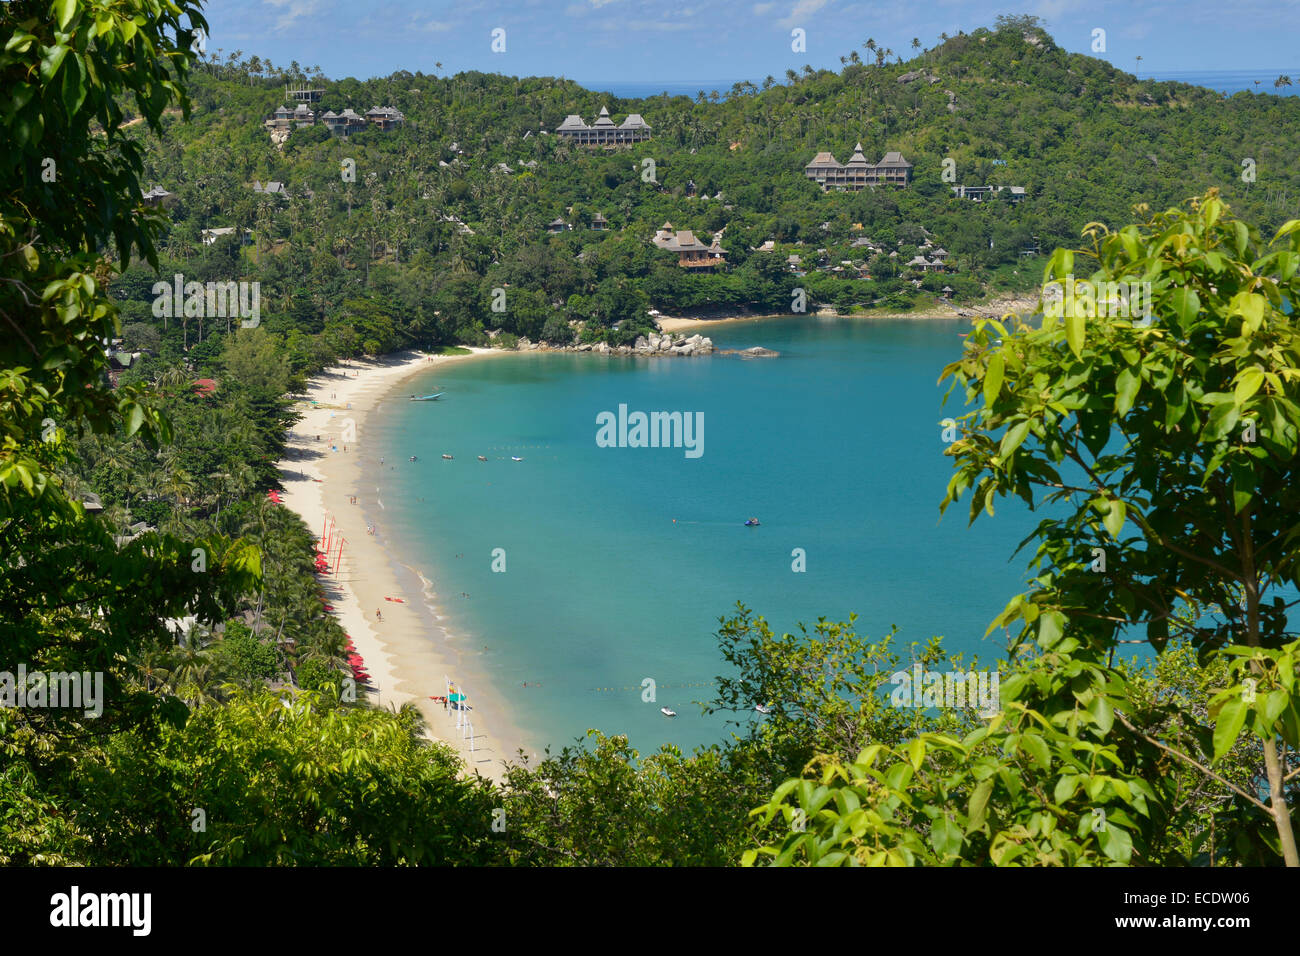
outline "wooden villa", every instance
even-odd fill
[[[587,125],[577,114],[570,114],[556,130],[556,134],[576,145],[613,147],[626,146],[649,139],[651,135],[651,128],[639,114],[629,114],[620,125],[615,125],[606,108],[602,108],[593,125]]]
[[[819,183],[824,189],[859,190],[868,186],[885,185],[908,186],[913,166],[898,151],[890,151],[877,163],[871,163],[865,157],[861,143],[858,143],[848,163],[841,165],[829,151],[818,152],[804,170],[807,177]]]
[[[691,230],[674,230],[670,222],[666,222],[651,240],[656,247],[678,254],[678,267],[695,270],[710,269],[725,265],[727,256],[715,235],[710,245],[706,245],[699,241]]]

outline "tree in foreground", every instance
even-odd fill
[[[1287,623],[1296,602],[1300,498],[1296,461],[1300,421],[1300,334],[1293,311],[1300,298],[1300,220],[1286,223],[1268,244],[1211,191],[1182,210],[1169,210],[1114,232],[1096,223],[1086,228],[1087,250],[1057,250],[1045,272],[1049,294],[1042,324],[978,322],[959,360],[943,371],[974,408],[959,419],[960,437],[947,449],[955,468],[943,508],[969,493],[971,522],[1009,493],[1047,514],[1027,541],[1035,543],[1031,589],[1014,597],[988,630],[1011,628],[1012,676],[1002,682],[1002,712],[965,737],[924,733],[901,747],[874,742],[850,761],[833,759],[778,789],[759,817],[807,815],[808,827],[747,856],[749,861],[892,864],[1299,863],[1295,837],[1300,731],[1299,644]],[[1121,643],[1145,642],[1159,667],[1169,655],[1193,652],[1216,684],[1188,690],[1206,706],[1191,707],[1186,693],[1153,694],[1117,656]],[[1150,316],[1136,316],[1130,282],[1149,290]],[[1086,262],[1090,286],[1072,274]]]

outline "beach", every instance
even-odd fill
[[[470,355],[432,356],[416,352],[397,353],[374,360],[349,360],[314,377],[295,409],[303,416],[291,432],[285,459],[279,464],[284,488],[283,503],[299,514],[318,537],[326,533],[334,554],[342,541],[342,557],[321,580],[324,596],[366,664],[371,699],[377,706],[398,708],[411,702],[423,713],[430,735],[459,751],[467,769],[497,780],[502,779],[505,759],[515,758],[508,714],[475,706],[489,695],[485,687],[460,685],[468,695],[472,737],[456,726],[457,712],[429,698],[447,695],[447,678],[462,680],[461,663],[447,644],[436,614],[436,580],[420,589],[414,576],[433,577],[437,569],[407,569],[385,545],[382,501],[368,475],[380,466],[376,455],[366,454],[366,419],[386,400],[406,400],[397,387],[410,376],[447,363],[511,353],[476,347]]]
[[[872,311],[841,316],[833,309],[814,310],[806,314],[810,317],[830,317],[861,320],[880,319],[902,319],[923,320],[927,319],[984,318],[1000,319],[1009,312],[1033,313],[1039,305],[1039,296],[1006,294],[980,304],[959,306],[949,302],[939,303],[909,312]],[[797,318],[794,313],[744,315],[702,319],[661,315],[654,317],[661,330],[667,332],[700,332],[706,335],[709,328],[749,321]]]

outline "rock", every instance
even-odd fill
[[[644,351],[647,346],[647,338],[644,336],[638,336],[634,344],[634,349],[638,351]]]
[[[593,348],[593,351],[596,351],[607,356],[610,352],[610,347],[607,342],[598,342]]]
[[[921,78],[925,75],[923,71],[918,70],[908,72],[899,76],[896,80],[901,84],[906,84]]]
[[[577,351],[589,352],[593,349],[591,343],[582,343],[577,346]]]
[[[686,339],[686,342],[695,346],[698,346],[702,340],[702,336],[695,334]]]

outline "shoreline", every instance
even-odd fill
[[[419,352],[394,353],[375,360],[348,360],[313,377],[293,407],[303,416],[290,432],[285,458],[277,464],[283,481],[283,504],[297,513],[319,539],[329,517],[332,541],[343,540],[343,556],[331,573],[318,578],[324,598],[361,655],[371,677],[367,690],[375,707],[398,707],[412,702],[424,717],[428,736],[452,747],[461,755],[466,770],[500,782],[506,760],[516,759],[511,716],[501,711],[502,695],[477,682],[461,688],[469,694],[468,718],[481,717],[473,726],[473,748],[456,725],[456,713],[429,698],[446,693],[446,677],[463,682],[463,669],[443,625],[436,592],[430,583],[415,589],[403,584],[403,571],[427,580],[427,575],[407,565],[385,545],[382,526],[372,536],[367,529],[385,509],[376,487],[367,480],[363,465],[374,463],[366,452],[366,420],[408,377],[451,362],[514,352],[474,347],[469,355],[430,355]],[[490,700],[494,706],[477,710],[476,705]],[[376,620],[375,608],[383,612],[383,621]]]
[[[841,318],[853,320],[902,319],[921,321],[988,318],[999,319],[1008,312],[1032,312],[1039,304],[1038,295],[1030,296],[1003,296],[979,305],[956,307],[950,304],[944,307],[946,311],[940,314],[933,310],[904,312],[870,312],[847,315],[840,315],[832,309],[817,310],[804,313],[780,313],[745,315],[698,319],[678,316],[658,315],[655,319],[661,330],[667,332],[685,331],[705,326],[721,326],[748,321],[817,317]]]

